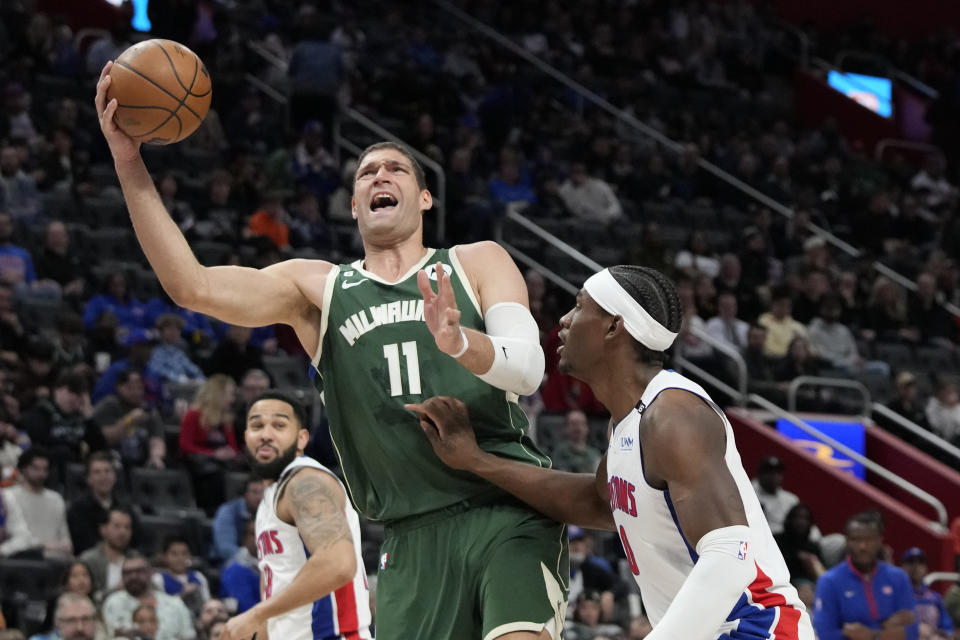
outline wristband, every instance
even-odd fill
[[[454,354],[450,354],[452,358],[456,359],[460,357],[467,351],[469,347],[469,343],[466,335],[462,328],[460,330],[460,334],[463,341],[463,346],[458,352]]]

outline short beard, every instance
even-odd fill
[[[297,443],[295,442],[285,451],[281,451],[274,460],[267,462],[260,462],[256,459],[255,454],[248,452],[253,475],[263,480],[276,481],[287,466],[297,458]]]

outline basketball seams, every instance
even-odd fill
[[[192,108],[184,103],[184,101],[178,98],[167,89],[149,77],[124,62],[116,61],[115,64],[133,73],[159,89],[164,93],[174,100],[178,101],[178,107],[183,106],[200,120],[204,120]],[[185,96],[184,99],[189,96]]]
[[[194,54],[195,66],[193,78],[189,87],[184,84],[180,77],[176,67],[168,51],[158,42],[152,42],[163,53],[171,67],[177,82],[187,93],[187,97],[205,97],[210,93],[211,89],[201,94],[192,92],[197,78],[200,63],[199,57]]]

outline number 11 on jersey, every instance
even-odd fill
[[[397,396],[404,395],[401,373],[400,355],[402,351],[406,369],[408,389],[407,394],[421,394],[421,384],[420,371],[417,350],[417,345],[415,341],[409,341],[398,344],[394,343],[383,345],[383,352],[388,364],[389,379],[391,396]]]

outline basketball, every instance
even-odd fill
[[[164,145],[178,142],[188,137],[199,127],[209,110],[212,93],[211,79],[206,68],[197,55],[184,45],[170,40],[150,39],[131,46],[116,59],[110,71],[111,82],[107,92],[107,102],[116,97],[118,103],[115,118],[116,125],[131,137],[149,144]]]

